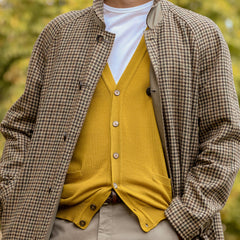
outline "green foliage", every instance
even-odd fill
[[[0,121],[2,120],[7,110],[20,96],[23,93],[29,59],[33,45],[39,34],[46,24],[57,15],[72,10],[85,8],[93,3],[89,0],[0,0],[0,57]],[[174,3],[182,7],[195,11],[212,19],[220,28],[229,46],[232,57],[235,83],[238,95],[240,98],[240,17],[240,0],[170,0]],[[227,204],[222,212],[222,217],[224,222],[225,234],[227,240],[240,240],[240,174],[237,178]],[[3,151],[4,139],[0,135],[0,153]]]
[[[25,78],[26,72],[26,66],[21,62],[30,57],[32,46],[39,33],[44,26],[53,16],[60,12],[58,7],[49,7],[44,1],[18,0],[1,0],[0,11],[1,17],[0,22],[1,26],[0,31],[0,52],[1,56],[0,61],[0,76],[1,90],[0,94],[2,95],[3,90],[9,87],[17,82],[24,81],[22,78]]]

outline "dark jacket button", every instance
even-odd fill
[[[151,91],[150,87],[146,89],[146,94],[149,96],[151,96]]]
[[[67,137],[67,133],[64,133],[64,141],[66,141]]]
[[[86,222],[83,220],[80,221],[80,226],[83,227],[86,225]]]
[[[102,35],[98,35],[97,38],[96,38],[98,43],[100,43],[104,41],[104,37]]]

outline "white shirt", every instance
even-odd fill
[[[146,19],[148,14],[153,4],[153,0],[144,4],[135,7],[127,8],[115,8],[104,4],[104,19],[106,26],[106,31],[116,34],[114,44],[110,55],[108,61],[109,66],[115,81],[117,83],[132,57],[143,35],[143,33],[147,26],[146,23]]]

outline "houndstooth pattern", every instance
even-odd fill
[[[224,239],[219,211],[225,203],[229,194],[236,174],[239,168],[240,118],[238,103],[233,83],[230,57],[228,48],[219,30],[213,22],[202,16],[176,6],[164,0],[154,2],[161,5],[163,19],[156,27],[145,32],[146,44],[158,83],[162,102],[162,107],[174,192],[174,198],[165,215],[183,239]],[[97,83],[111,50],[115,35],[104,31],[103,17],[102,0],[95,0],[93,7],[80,11],[75,11],[59,16],[47,25],[37,40],[31,57],[25,91],[21,98],[13,105],[2,122],[0,128],[7,141],[4,150],[0,165],[0,192],[3,239],[25,240],[40,239],[48,239],[54,219],[69,163]],[[103,41],[97,41],[97,35],[103,36]]]

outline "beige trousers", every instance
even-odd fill
[[[60,219],[56,219],[53,228],[50,238],[50,240],[178,240],[178,236],[167,220],[161,222],[153,229],[147,233],[146,233],[141,229],[136,216],[123,204],[119,203],[114,205],[110,204],[101,208],[96,214],[93,218],[88,227],[84,230],[77,227],[71,222],[64,220]]]

